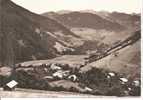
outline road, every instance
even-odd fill
[[[47,97],[52,98],[58,98],[56,97],[64,98],[62,97],[67,98],[73,97],[77,98],[82,97],[86,98],[90,98],[97,97],[97,96],[85,94],[74,93],[70,92],[61,92],[63,91],[59,92],[49,91],[37,90],[23,89],[21,89],[17,88],[16,90],[11,92],[12,91],[2,91],[2,89],[0,89],[0,97],[5,98],[45,98],[45,97],[49,98]]]

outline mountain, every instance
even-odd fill
[[[0,65],[8,65],[12,66],[15,63],[32,60],[39,59],[44,59],[56,57],[59,54],[57,48],[56,44],[60,45],[60,48],[69,49],[71,49],[66,46],[73,45],[72,39],[77,40],[79,40],[78,36],[77,36],[72,32],[62,25],[60,24],[56,21],[33,13],[17,5],[13,2],[10,0],[0,0],[0,49]],[[69,41],[66,41],[68,37]]]
[[[60,22],[69,27],[76,28],[76,27],[81,28],[81,27],[85,28],[100,29],[112,30],[119,31],[124,29],[125,28],[120,25],[120,24],[113,22],[111,22],[105,19],[104,19],[97,15],[96,14],[88,13],[72,12],[71,13],[65,14],[60,14],[59,16],[55,16],[55,14],[53,14],[53,18],[54,16],[56,20],[57,19]],[[44,16],[48,16],[45,14],[47,13],[43,14]]]
[[[41,14],[44,16],[51,16],[51,18],[53,18],[64,24],[68,26],[74,27],[75,25],[72,24],[69,20],[70,20],[69,16],[70,18],[71,16],[71,21],[73,17],[74,20],[78,20],[76,21],[78,22],[74,24],[79,24],[78,21],[81,21],[76,19],[79,19],[75,17],[79,17],[80,15],[80,17],[83,22],[88,20],[82,20],[82,18],[83,16],[81,15],[88,14],[86,17],[87,17],[87,19],[91,18],[91,15],[99,16],[106,20],[114,23],[119,24],[124,27],[126,28],[124,29],[129,29],[134,31],[136,30],[140,30],[140,23],[141,25],[140,20],[141,20],[140,16],[141,18],[140,14],[133,13],[131,14],[124,13],[118,12],[114,12],[102,11],[87,10],[83,10],[79,11],[76,11],[78,12],[72,11],[65,11],[66,12],[65,13],[51,12]],[[71,25],[66,23],[65,21],[66,20],[70,22],[68,23],[71,23]],[[89,19],[93,21],[93,23],[95,23],[94,19]],[[90,27],[86,25],[84,25],[88,28],[92,28]],[[95,16],[96,20],[100,20],[96,17]],[[60,12],[65,12],[63,11]],[[76,15],[74,14],[77,13]],[[64,20],[62,19],[66,19]],[[113,29],[112,30],[113,32]]]
[[[140,24],[141,21],[140,14],[129,14],[117,12],[107,13],[109,12],[96,12],[96,14],[104,18],[113,22],[116,22],[120,24],[121,25],[122,25],[130,30],[134,30],[132,31],[136,30],[140,30],[140,26],[141,22]]]
[[[81,10],[83,11],[72,12],[72,11],[67,13],[61,14],[59,14],[55,12],[50,12],[42,14],[44,16],[48,17],[48,16],[53,19],[58,21],[58,22],[63,24],[69,28],[70,28],[72,32],[73,32],[77,35],[86,40],[93,41],[95,40],[98,41],[102,42],[106,44],[111,45],[119,41],[124,39],[129,36],[134,32],[138,30],[140,30],[140,16],[136,14],[130,14],[115,12],[111,13],[106,11],[99,11],[99,12],[91,10]]]

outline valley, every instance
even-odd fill
[[[6,84],[14,79],[18,84],[15,91],[6,91],[0,90],[0,96],[5,97],[7,93],[9,97],[50,97],[85,97],[108,96],[141,96],[141,38],[140,15],[136,14],[129,14],[117,12],[112,12],[80,11],[70,11],[50,12],[46,12],[42,14],[36,14],[14,3],[14,0],[0,0],[0,87],[5,89],[7,88]],[[28,93],[32,93],[29,96]]]

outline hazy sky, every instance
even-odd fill
[[[49,11],[53,11],[66,10],[75,10],[73,11],[79,10],[83,10],[92,9],[98,11],[104,10],[105,11],[111,11],[109,12],[116,11],[130,13],[137,12],[135,13],[140,13],[140,10],[141,0],[11,0],[18,4],[32,11],[33,12],[37,13],[41,13]]]

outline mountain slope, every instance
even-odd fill
[[[113,54],[109,56],[105,57],[102,59],[98,61],[92,63],[83,68],[82,69],[83,72],[85,72],[89,70],[91,69],[89,68],[95,67],[101,69],[103,69],[113,71],[124,75],[130,78],[140,78],[140,72],[141,68],[140,57],[140,41],[137,42],[131,46],[129,46],[118,51],[118,55],[116,56]]]
[[[95,67],[100,69],[104,69],[116,72],[122,74],[123,74],[129,78],[140,78],[141,59],[141,49],[140,31],[138,31],[136,32],[125,40],[124,41],[117,44],[116,44],[104,52],[102,56],[102,54],[98,55],[96,54],[90,55],[89,60],[90,64],[86,64],[88,65],[84,67],[80,70],[84,72],[90,70],[90,68]]]
[[[64,43],[64,42],[70,45],[70,42],[66,41],[63,41],[67,38],[73,38],[78,40],[78,37],[69,30],[62,25],[55,21],[33,13],[17,5],[10,0],[0,0],[0,48],[0,65],[8,65],[12,66],[15,63],[32,60],[39,59],[43,59],[52,58],[57,56],[57,52],[55,47],[53,46],[56,45],[56,42],[61,44],[62,46],[66,46]],[[61,34],[62,36],[60,37],[64,36],[65,38],[61,38],[57,36],[56,32]],[[55,38],[56,37],[58,37],[58,38],[59,39]],[[52,35],[56,36],[54,37]],[[52,34],[47,34],[50,33]]]
[[[73,39],[79,41],[79,36],[78,36],[64,26],[56,21],[47,17],[44,17],[33,13],[25,9],[20,7],[21,6],[18,6],[13,3],[12,4],[13,9],[14,7],[14,11],[18,11],[19,12],[21,16],[23,16],[27,18],[33,22],[36,22],[34,23],[39,25],[39,26],[38,28],[43,31],[48,32],[50,32],[55,35],[60,39],[69,43],[70,43],[69,45],[71,46],[72,44],[77,45],[73,43],[75,42],[70,41],[66,41],[70,38],[71,40]]]
[[[24,17],[26,16],[22,16],[21,17],[20,12],[13,7],[13,3],[9,0],[1,0],[1,12],[0,10],[1,16],[1,20],[0,18],[1,24],[1,30],[0,35],[1,33],[0,44],[1,44],[0,57],[2,65],[4,64],[6,65],[10,65],[15,63],[18,61],[32,60],[32,56],[38,56],[35,58],[42,58],[47,56],[49,56],[44,54],[46,54],[50,51],[48,50],[41,45],[43,41],[42,42],[40,36],[36,33],[34,27],[35,29],[38,25],[27,18]],[[50,56],[54,55],[52,54],[52,52]]]
[[[10,6],[11,4],[11,6],[15,12],[19,12],[21,16],[25,16],[26,17],[30,20],[37,23],[38,25],[39,23],[39,26],[43,29],[51,32],[55,32],[60,30],[61,31],[65,34],[69,35],[73,35],[76,36],[74,34],[65,27],[57,22],[49,18],[44,17],[31,12],[26,9],[19,6],[11,2]],[[23,13],[20,13],[21,12]]]

